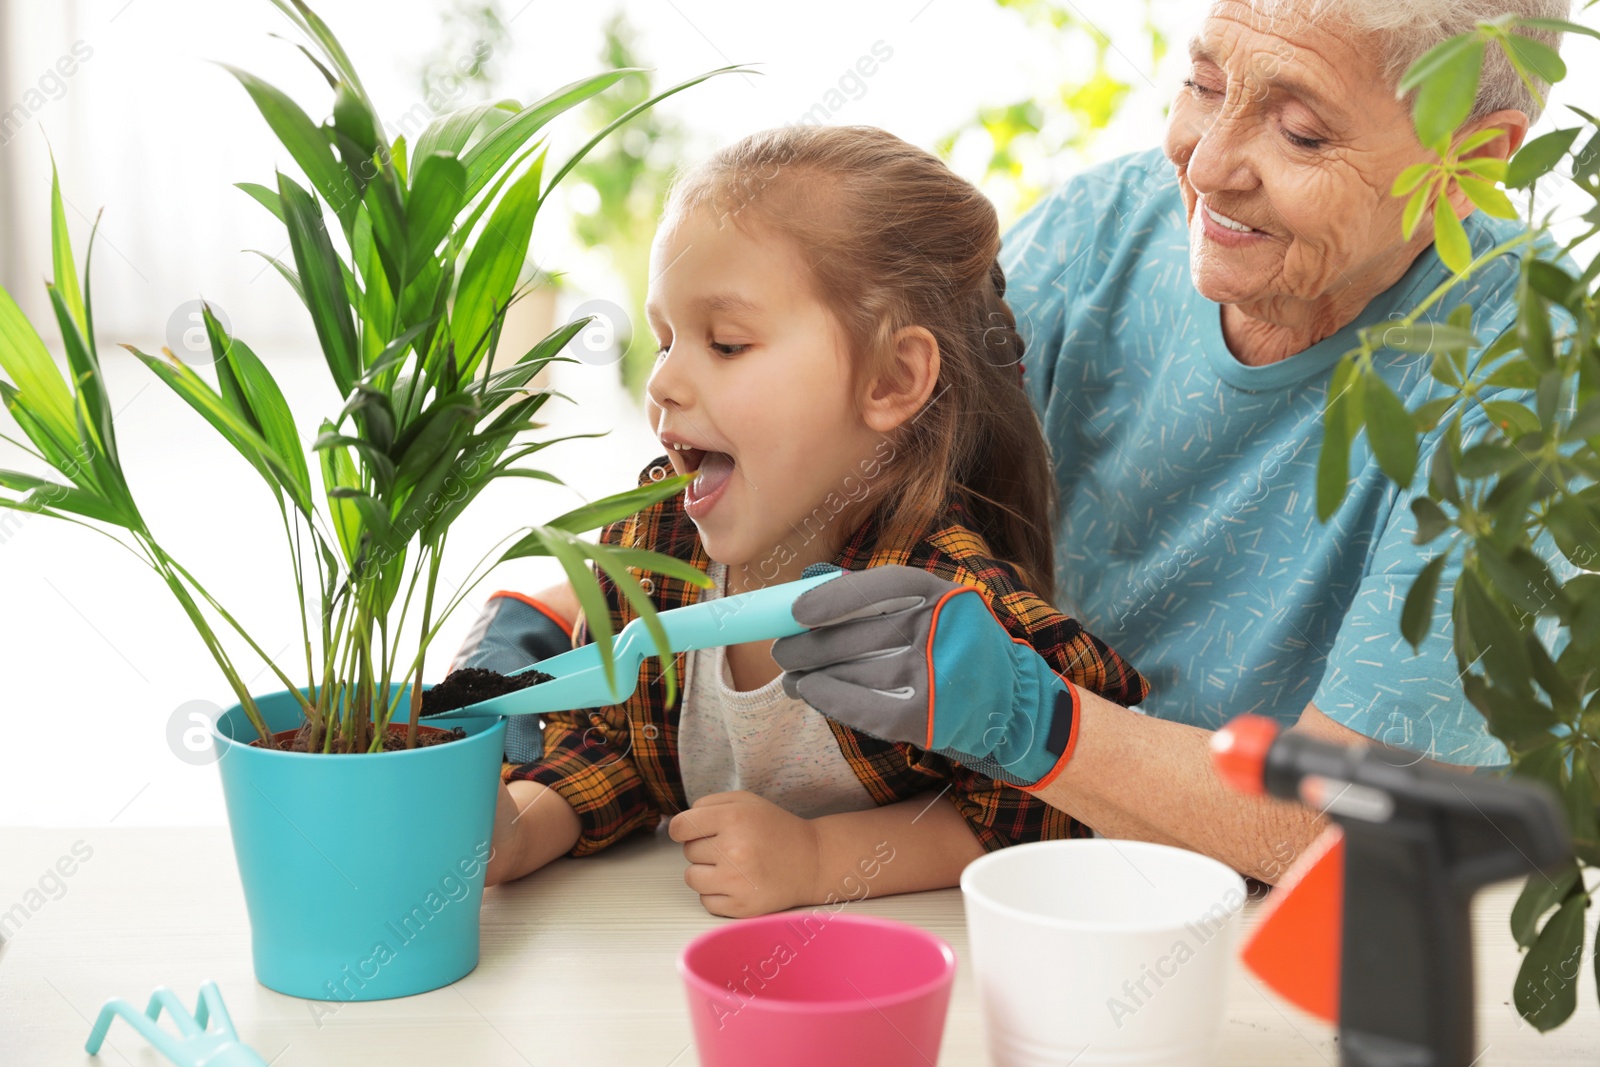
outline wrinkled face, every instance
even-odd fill
[[[770,581],[782,561],[786,574],[807,563],[830,559],[847,536],[850,512],[819,508],[821,501],[845,499],[859,482],[859,467],[881,438],[863,423],[852,386],[849,350],[837,320],[806,283],[807,266],[792,243],[775,237],[755,237],[705,208],[664,223],[652,248],[647,314],[661,349],[647,387],[646,413],[679,474],[700,472],[686,492],[686,511],[697,527],[709,556],[731,567],[748,566]]]
[[[1189,218],[1192,275],[1205,297],[1222,304],[1325,300],[1344,291],[1366,300],[1397,280],[1431,234],[1425,225],[1408,249],[1400,236],[1403,202],[1388,195],[1395,178],[1406,166],[1433,158],[1416,139],[1407,109],[1380,72],[1374,43],[1297,19],[1292,6],[1271,20],[1243,1],[1216,2],[1191,48],[1192,69],[1173,106],[1164,148],[1176,167]]]

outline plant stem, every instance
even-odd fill
[[[430,639],[428,631],[444,540],[442,536],[438,548],[430,552],[428,564],[429,570],[425,594],[422,621],[422,632],[423,636],[416,660],[415,674],[409,706],[406,748],[415,748],[422,695],[423,676],[426,648]]]

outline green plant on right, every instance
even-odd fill
[[[1438,158],[1401,173],[1392,194],[1407,199],[1403,227],[1408,239],[1431,209],[1438,255],[1456,274],[1403,319],[1366,329],[1330,379],[1318,476],[1318,510],[1324,521],[1336,511],[1347,490],[1350,447],[1363,427],[1378,465],[1401,488],[1426,479],[1411,501],[1421,544],[1444,541],[1409,589],[1401,610],[1400,631],[1415,648],[1427,637],[1445,561],[1460,552],[1461,569],[1453,589],[1450,631],[1465,694],[1509,752],[1513,773],[1545,782],[1560,796],[1572,831],[1573,855],[1563,871],[1531,875],[1511,914],[1512,935],[1526,952],[1513,993],[1518,1012],[1541,1031],[1558,1026],[1573,1014],[1585,950],[1585,916],[1593,897],[1585,873],[1600,868],[1600,307],[1595,294],[1600,262],[1591,243],[1600,233],[1600,118],[1570,107],[1581,122],[1528,141],[1508,162],[1467,156],[1497,134],[1457,135],[1474,108],[1486,55],[1501,49],[1530,90],[1564,80],[1568,67],[1555,50],[1518,30],[1558,31],[1600,39],[1600,31],[1573,22],[1505,16],[1438,45],[1418,60],[1401,80],[1401,92],[1413,92],[1417,136]],[[1444,194],[1455,183],[1484,213],[1509,220],[1520,217],[1506,190],[1531,192],[1540,180],[1570,181],[1595,201],[1577,238],[1562,242],[1546,219],[1531,222],[1522,233],[1475,258],[1466,234]],[[1480,352],[1469,306],[1461,306],[1442,324],[1423,321],[1427,311],[1486,264],[1512,251],[1521,254],[1517,322]],[[1411,411],[1375,371],[1374,356],[1385,348],[1431,355],[1430,370],[1444,394]],[[1487,416],[1488,439],[1463,441],[1462,416],[1480,411]],[[1444,427],[1426,473],[1419,470],[1419,435]],[[1600,985],[1600,953],[1589,949]]]

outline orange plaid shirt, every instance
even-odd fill
[[[653,657],[642,665],[637,690],[620,705],[545,715],[544,756],[532,763],[502,766],[502,779],[539,781],[558,792],[576,810],[583,828],[571,856],[592,854],[687,807],[677,750],[678,706],[667,707],[662,661]],[[882,544],[876,516],[863,522],[832,562],[851,571],[893,563],[922,568],[950,581],[977,588],[1012,636],[1026,641],[1069,681],[1124,706],[1137,703],[1149,692],[1146,680],[1111,648],[1019,584],[1015,568],[991,557],[984,539],[961,523],[963,509],[952,499],[943,516],[911,544]],[[987,850],[1028,841],[1086,835],[1086,830],[1066,814],[1031,795],[911,745],[881,740],[828,720],[841,751],[874,801],[881,806],[932,792],[947,793]],[[601,543],[656,551],[682,559],[703,570],[709,562],[680,494],[605,528]],[[634,571],[658,611],[696,603],[700,590],[689,583],[654,572]],[[598,578],[609,608],[613,632],[619,632],[636,614],[603,572]],[[669,466],[665,455],[643,472],[641,485]],[[575,648],[591,640],[581,619],[573,636]],[[677,678],[683,679],[686,653],[675,656]]]

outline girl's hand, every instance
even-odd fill
[[[820,837],[813,822],[792,814],[773,803],[745,790],[708,795],[672,818],[667,829],[672,840],[683,843],[685,857],[690,863],[683,880],[698,894],[708,913],[729,917],[750,917],[816,902],[821,853]]]

